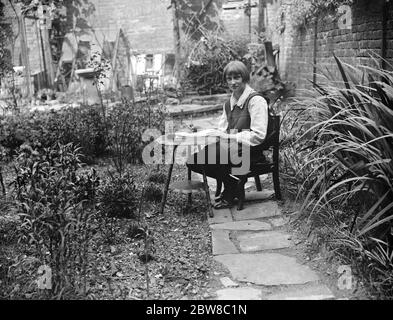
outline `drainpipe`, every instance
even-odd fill
[[[251,18],[251,0],[249,0],[248,3],[248,8],[249,12],[248,10],[249,18],[249,30],[250,44],[252,41],[252,33]]]
[[[386,65],[387,47],[387,25],[389,6],[389,0],[385,0],[383,5],[382,12],[382,37],[381,56],[381,67],[384,71],[386,69]]]
[[[318,18],[317,18],[314,25],[314,34],[313,53],[313,86],[315,89],[316,82],[317,64],[317,41],[318,23]]]
[[[43,59],[44,77],[45,87],[48,87],[49,83],[48,79],[46,63],[45,51],[43,39],[42,32],[41,28],[39,28],[40,41],[41,45],[41,50]]]
[[[27,96],[30,100],[31,97],[30,82],[31,75],[30,68],[29,53],[28,55],[27,38],[26,31],[25,18],[23,14],[19,17],[19,24],[21,28],[21,42],[22,56],[23,60],[22,62],[25,68],[25,83]]]

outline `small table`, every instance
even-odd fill
[[[217,142],[218,136],[196,136],[190,135],[186,136],[182,136],[174,134],[167,134],[157,138],[155,141],[160,144],[173,147],[172,158],[169,164],[169,168],[166,182],[163,196],[161,204],[160,213],[163,214],[170,182],[175,159],[176,150],[178,146],[198,146],[198,149],[201,150],[202,146],[208,144]],[[191,180],[191,174],[189,173],[187,181],[180,182],[176,185],[176,189],[182,189],[184,192],[189,194],[189,202],[191,199],[191,194],[193,190],[199,190],[203,187],[205,191],[208,204],[209,212],[209,216],[212,217],[214,216],[211,205],[209,190],[207,182],[207,178],[204,169],[203,172],[203,183],[201,184],[200,182]]]

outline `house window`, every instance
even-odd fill
[[[145,70],[146,71],[152,71],[154,66],[153,61],[154,63],[153,56],[152,54],[147,54],[145,58],[146,59]]]

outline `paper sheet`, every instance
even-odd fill
[[[175,135],[181,137],[198,137],[215,136],[219,136],[223,134],[224,133],[216,129],[205,129],[205,130],[189,133],[191,132],[176,132]]]

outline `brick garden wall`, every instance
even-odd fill
[[[352,29],[339,29],[337,22],[319,20],[317,32],[316,61],[318,68],[328,68],[333,75],[339,77],[339,72],[334,61],[333,53],[343,61],[354,65],[365,64],[370,65],[372,62],[368,55],[371,52],[381,55],[382,43],[382,1],[375,1],[357,0],[352,7]],[[302,31],[298,31],[291,28],[290,21],[285,21],[285,29],[283,33],[275,31],[273,35],[273,44],[279,44],[280,48],[280,71],[284,79],[292,81],[296,84],[298,88],[310,88],[311,84],[306,79],[312,80],[313,75],[314,39],[315,31],[313,25]],[[393,5],[390,1],[389,6],[387,29],[387,60],[393,64]],[[277,6],[280,5],[279,1],[272,1],[268,6],[268,14],[273,20],[277,11]],[[285,5],[285,0],[280,3]]]

